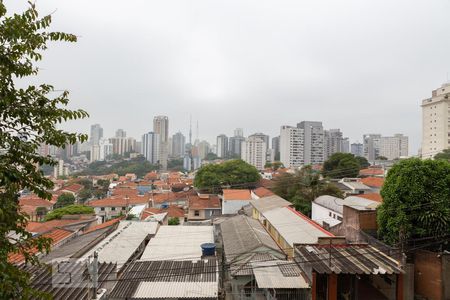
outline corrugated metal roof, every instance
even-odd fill
[[[256,262],[265,261],[271,261],[279,259],[281,257],[277,257],[270,253],[262,253],[257,252],[244,255],[242,257],[238,258],[236,262],[230,264],[229,271],[232,276],[245,276],[253,274],[253,270],[252,263]]]
[[[200,245],[204,243],[214,243],[213,226],[161,226],[158,231],[155,237],[150,240],[140,259],[143,260],[187,260],[199,259],[202,255],[202,250]]]
[[[354,208],[352,209],[361,210],[375,210],[382,203],[375,201],[356,196],[350,196],[344,199],[344,205],[347,206]]]
[[[197,299],[208,298],[214,298],[218,296],[218,282],[200,282],[202,283],[194,282],[140,282],[140,283],[133,297],[136,298],[164,299],[171,298],[193,298]]]
[[[83,258],[93,255],[94,251],[98,251],[98,258],[100,262],[116,262],[119,269],[126,263],[136,250],[148,236],[156,233],[158,226],[157,222],[143,222],[121,221],[117,229],[109,235],[100,243],[83,256]]]
[[[225,254],[227,261],[230,261],[241,254],[250,252],[260,247],[264,247],[283,253],[262,225],[256,220],[243,215],[239,215],[230,218],[220,224],[224,247]]]
[[[285,261],[266,261],[264,262],[256,262],[252,263],[253,271],[257,284],[259,288],[289,289],[298,289],[309,288],[309,286],[302,275],[300,269],[291,262]]]
[[[102,236],[106,234],[110,228],[104,228],[98,230],[83,234],[54,249],[47,255],[40,258],[40,261],[45,262],[49,262],[54,259],[61,258],[69,258],[73,255],[85,249],[87,251],[101,240],[96,243],[96,239],[101,239]]]
[[[327,195],[322,195],[315,199],[313,202],[326,208],[338,213],[342,215],[343,213],[343,207],[344,201],[343,199]]]
[[[283,207],[267,211],[264,215],[267,220],[278,232],[291,247],[295,243],[304,243],[302,244],[316,243],[320,237],[334,236],[330,233],[311,220],[297,212],[287,207]]]
[[[292,204],[292,203],[276,195],[265,197],[262,198],[250,201],[250,204],[261,213],[277,208],[289,206],[293,205]]]
[[[129,265],[124,271],[122,276],[113,290],[110,295],[110,299],[121,299],[125,298],[130,299],[140,298],[151,299],[157,298],[161,299],[176,298],[217,298],[218,292],[218,265],[216,259],[212,259],[192,261],[136,261]]]
[[[66,287],[61,284],[55,284],[55,280],[57,280],[51,272],[52,268],[44,265],[40,266],[26,266],[22,268],[24,270],[31,274],[31,287],[43,292],[51,294],[53,299],[58,300],[74,299],[81,300],[91,300],[93,295],[91,295],[92,287],[91,281],[85,263],[70,263],[62,265],[65,276],[69,274],[81,275],[81,280],[74,281]],[[98,268],[98,276],[99,288],[104,287],[112,277],[115,278],[116,266],[115,264],[99,263]]]
[[[396,274],[403,273],[399,262],[388,256],[372,246],[365,244],[324,245],[313,244],[311,245],[296,245],[296,260],[301,263],[310,267],[318,273],[323,274],[328,274],[332,273],[341,274]]]

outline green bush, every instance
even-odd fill
[[[56,209],[52,211],[45,216],[45,221],[49,221],[55,219],[60,219],[65,215],[89,214],[94,214],[94,210],[92,207],[81,205],[70,205],[65,207]]]

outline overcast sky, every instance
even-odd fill
[[[399,0],[262,1],[226,0],[222,1],[162,0],[157,1],[141,0],[114,1],[94,0],[38,0],[37,5],[42,14],[54,12],[52,29],[74,33],[80,37],[76,44],[54,44],[44,55],[40,79],[71,92],[71,107],[83,108],[91,114],[89,119],[66,125],[67,129],[88,132],[90,124],[101,123],[108,138],[118,128],[126,129],[128,135],[138,138],[144,133],[152,130],[152,120],[155,115],[168,115],[170,122],[170,135],[180,130],[187,136],[189,128],[189,115],[192,114],[194,134],[197,119],[200,138],[213,142],[218,134],[232,135],[234,127],[242,127],[246,136],[257,131],[273,136],[279,134],[280,125],[293,125],[303,120],[322,121],[326,129],[340,128],[352,142],[361,141],[363,133],[380,133],[384,135],[403,133],[410,137],[410,154],[416,154],[421,140],[421,100],[430,96],[431,91],[445,82],[450,71],[450,0],[433,1]],[[6,0],[10,12],[26,8],[26,0]]]

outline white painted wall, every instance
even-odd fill
[[[336,225],[342,222],[337,219],[338,215],[341,219],[343,217],[342,215],[324,207],[313,202],[312,203],[312,220],[316,222],[322,226],[324,221],[332,226]],[[331,217],[330,215],[331,212]]]

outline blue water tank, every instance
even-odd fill
[[[216,245],[213,243],[203,243],[202,245],[201,243],[202,252],[202,256],[214,256],[215,254]]]

